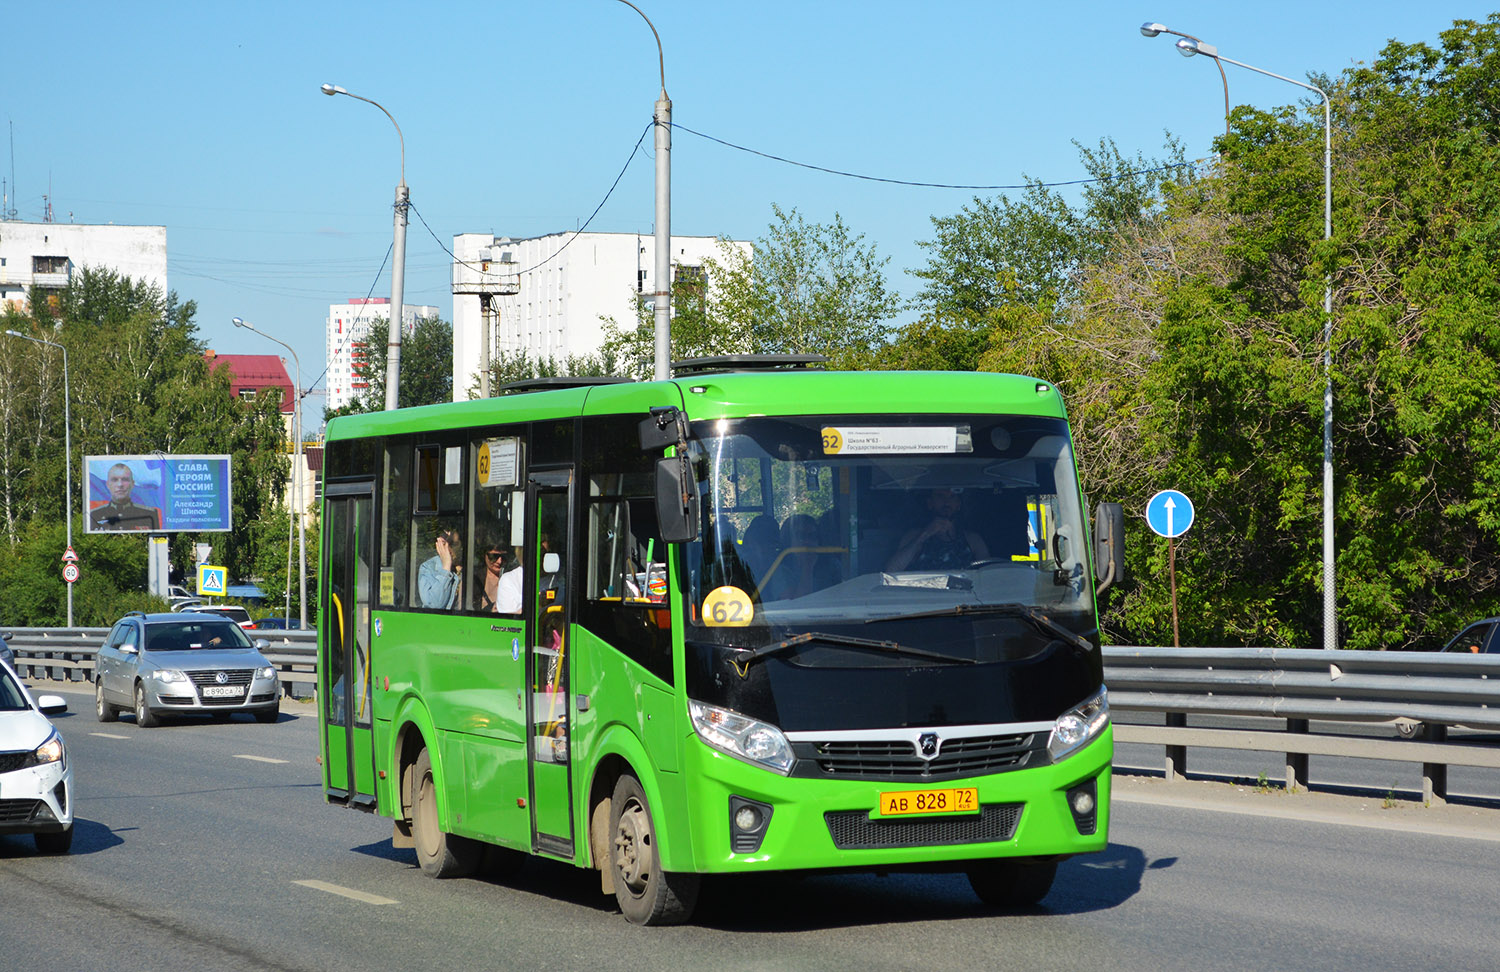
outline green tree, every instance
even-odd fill
[[[680,275],[674,286],[671,349],[672,360],[739,353],[828,355],[834,367],[859,367],[888,336],[891,319],[900,309],[900,297],[886,285],[885,270],[890,258],[880,258],[876,246],[850,230],[836,212],[832,224],[809,224],[800,213],[773,205],[774,219],[750,252],[726,240],[719,243],[719,257],[704,260],[703,274],[685,286]],[[636,325],[628,331],[612,319],[605,319],[605,348],[633,377],[649,377],[654,371],[654,319],[649,304],[638,298]]]
[[[402,337],[398,404],[401,408],[452,401],[453,332],[451,323],[435,317],[417,319],[411,332]],[[366,382],[366,388],[343,407],[325,411],[325,420],[341,415],[380,411],[385,407],[389,318],[380,318],[372,322],[365,344],[365,355],[354,364],[354,374]]]
[[[56,296],[33,292],[29,312],[8,312],[5,328],[63,345],[68,353],[74,495],[68,498],[61,353],[52,348],[8,337],[0,369],[0,473],[8,482],[0,490],[5,542],[22,562],[60,562],[65,506],[72,508],[83,577],[75,589],[75,622],[105,625],[116,606],[111,590],[141,602],[147,578],[131,558],[114,556],[104,537],[83,538],[81,514],[88,487],[82,478],[82,456],[121,454],[230,454],[233,471],[233,531],[205,536],[217,545],[232,576],[248,576],[255,554],[252,524],[281,503],[281,490],[289,471],[277,395],[242,403],[231,396],[227,369],[210,369],[193,323],[194,305],[109,270],[84,267]],[[53,608],[25,599],[24,616],[6,621],[18,624],[42,617],[64,619],[65,588],[46,570],[38,573],[35,589],[45,591]],[[175,561],[189,564],[194,535],[174,535]],[[113,542],[139,547],[144,566],[145,537],[118,537]]]

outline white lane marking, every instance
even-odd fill
[[[397,905],[398,901],[317,880],[302,880],[292,882],[294,884],[349,898],[358,901],[374,905]]]
[[[89,734],[93,736],[110,739],[124,740],[131,738],[130,736],[100,732],[90,732]]]
[[[289,762],[286,760],[246,754],[236,754],[233,758],[249,760],[275,764],[283,764]]]

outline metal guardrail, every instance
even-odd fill
[[[98,649],[108,634],[109,628],[9,628],[12,637],[9,643],[15,657],[15,668],[23,677],[61,681],[92,682]],[[267,641],[263,654],[280,671],[284,694],[300,698],[311,697],[316,681],[316,631],[267,629],[246,631],[253,641]]]
[[[1163,714],[1165,726],[1115,724],[1117,741],[1164,745],[1167,777],[1183,777],[1189,746],[1285,753],[1287,786],[1308,787],[1308,756],[1336,756],[1422,763],[1424,801],[1445,802],[1449,765],[1500,768],[1500,747],[1447,739],[1450,727],[1500,731],[1500,657],[1490,655],[1254,648],[1157,648],[1105,647],[1105,674],[1112,712]],[[1425,725],[1426,741],[1365,738],[1309,729],[1313,720],[1331,722],[1380,722],[1410,729]],[[1266,720],[1284,720],[1284,727],[1267,722],[1267,728],[1223,729],[1188,727],[1188,716],[1256,716]]]
[[[1500,731],[1500,656],[1253,648],[1105,647],[1105,675],[1113,713],[1162,715],[1166,725],[1140,725],[1116,721],[1115,734],[1119,742],[1163,745],[1167,777],[1183,777],[1188,747],[1283,753],[1286,758],[1286,786],[1308,787],[1310,755],[1421,762],[1424,801],[1446,801],[1448,766],[1500,768],[1500,747],[1446,738],[1451,727]],[[97,649],[109,629],[11,628],[17,669],[26,677],[91,682]],[[315,631],[250,631],[251,637],[268,641],[267,658],[281,670],[285,691],[297,697],[311,696],[316,680]],[[1375,739],[1310,729],[1310,722],[1390,722],[1400,727],[1426,726],[1426,740]],[[1259,728],[1220,729],[1187,726],[1188,716],[1238,716],[1259,718]]]

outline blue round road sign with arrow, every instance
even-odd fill
[[[1160,491],[1149,500],[1146,509],[1146,518],[1151,529],[1159,535],[1170,539],[1178,537],[1185,533],[1193,523],[1195,513],[1193,504],[1182,492],[1169,489]]]

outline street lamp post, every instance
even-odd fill
[[[71,552],[73,544],[72,525],[71,438],[69,374],[66,347],[61,344],[23,334],[14,330],[6,330],[7,335],[58,349],[62,352],[64,381],[65,457],[65,512],[67,547]],[[67,583],[67,627],[72,629],[74,622],[73,583]]]
[[[1202,44],[1201,40],[1192,35],[1173,30],[1160,23],[1147,22],[1141,25],[1140,30],[1141,34],[1146,37],[1155,37],[1162,33],[1170,34]],[[1225,107],[1225,116],[1226,136],[1230,134],[1229,118],[1230,114],[1229,92],[1226,75],[1221,63],[1215,57],[1215,63],[1218,68],[1223,86]],[[1192,56],[1185,52],[1184,56]]]
[[[400,406],[398,397],[402,335],[404,271],[409,200],[409,193],[404,174],[404,137],[393,116],[379,103],[352,93],[340,86],[324,82],[320,89],[327,96],[344,95],[371,104],[381,110],[396,128],[401,149],[401,178],[395,191],[394,218],[394,259],[392,271],[391,310],[388,332],[388,349],[385,400],[385,410],[395,410]]]
[[[665,89],[664,58],[659,33],[646,15],[631,0],[619,0],[634,9],[647,22],[657,42],[661,80],[661,92],[654,108],[655,140],[655,261],[654,268],[656,288],[653,297],[655,340],[654,378],[661,381],[670,378],[670,182],[671,102]]]
[[[1325,291],[1324,300],[1325,322],[1323,335],[1325,376],[1323,422],[1323,504],[1324,648],[1337,648],[1336,600],[1335,596],[1333,470],[1333,401],[1331,375],[1332,289],[1331,274],[1325,274]],[[1328,94],[1321,87],[1277,74],[1227,57],[1219,53],[1215,46],[1184,35],[1175,45],[1184,56],[1202,55],[1313,91],[1321,97],[1324,110],[1325,241],[1331,240],[1331,104]]]
[[[282,346],[292,355],[296,372],[296,407],[294,416],[295,444],[294,455],[293,514],[298,526],[299,582],[299,619],[303,629],[307,628],[307,584],[303,476],[302,396],[300,371],[300,361],[294,349],[288,344],[261,331],[239,317],[234,317],[231,321],[235,326],[249,330]],[[290,573],[289,569],[286,613],[289,617],[290,583]],[[290,554],[290,528],[289,524],[289,558]]]

